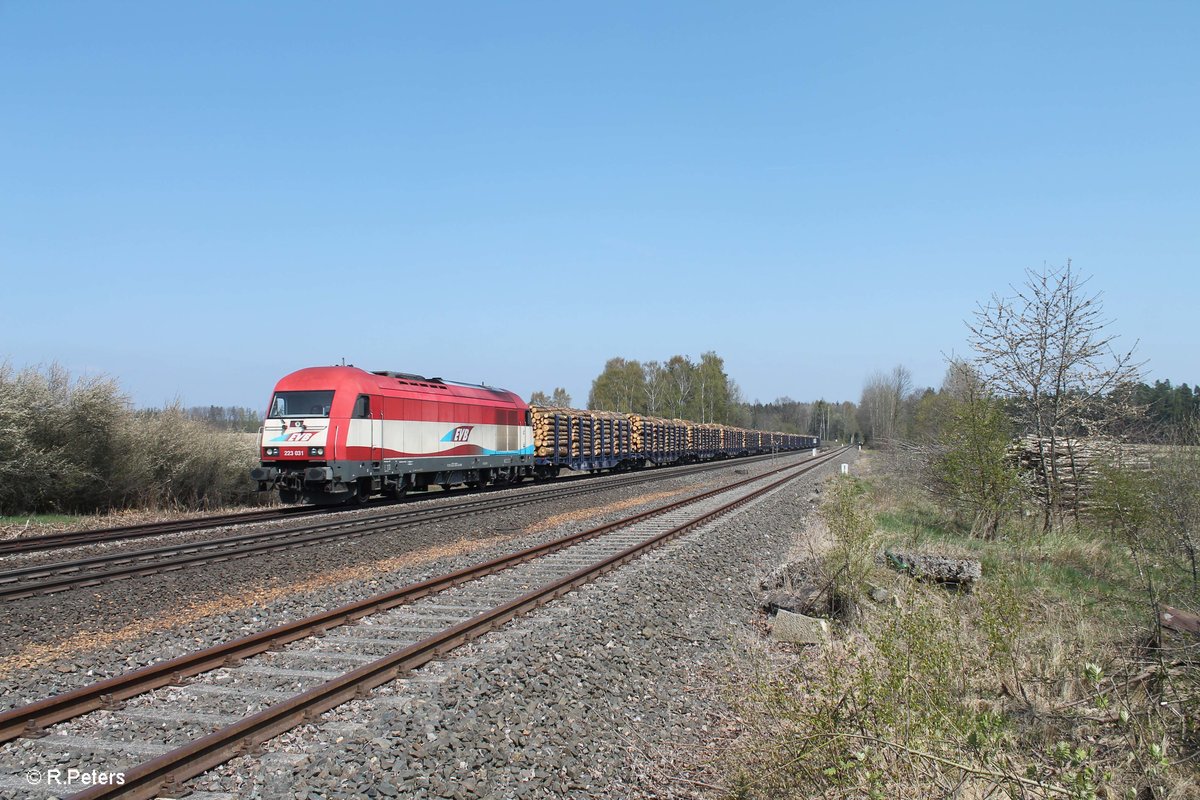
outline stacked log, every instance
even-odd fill
[[[593,428],[588,412],[577,409],[554,407],[530,406],[533,427],[535,454],[539,457],[559,457],[578,456],[581,449],[590,449],[592,445]]]
[[[604,455],[611,456],[624,454],[630,452],[632,445],[632,425],[630,419],[627,415],[615,412],[599,411],[586,412],[591,416],[593,423],[595,448],[594,455]]]
[[[653,417],[632,414],[628,416],[632,426],[632,447],[635,452],[656,452],[664,449],[666,420]]]
[[[669,452],[679,452],[687,449],[687,427],[688,423],[682,420],[675,419],[666,421],[665,430],[666,445],[663,449]]]
[[[730,451],[737,452],[746,449],[746,443],[747,431],[739,428],[726,428],[723,432],[722,445],[723,449]]]
[[[788,440],[785,435],[744,429],[721,425],[614,412],[582,410],[562,407],[530,406],[536,456],[543,458],[585,458],[618,457],[628,453],[658,454],[665,453],[759,450],[782,444]]]
[[[699,449],[699,432],[700,424],[680,419],[676,419],[672,421],[683,425],[685,432],[686,449],[690,451],[694,451]]]
[[[1150,461],[1146,449],[1123,444],[1117,441],[1098,437],[1082,439],[1068,438],[1056,440],[1051,448],[1050,440],[1043,440],[1040,448],[1037,436],[1028,436],[1010,446],[1009,455],[1021,471],[1034,475],[1032,483],[1034,491],[1045,497],[1048,480],[1045,474],[1049,470],[1055,477],[1055,490],[1061,508],[1085,510],[1094,504],[1095,484],[1098,469],[1104,465],[1119,465],[1124,468],[1149,469]],[[1044,449],[1047,456],[1044,464],[1039,449]]]
[[[721,426],[713,424],[685,422],[687,430],[687,439],[688,449],[699,451],[712,451],[720,448],[721,434]]]
[[[686,449],[688,440],[688,425],[693,424],[680,420],[670,420],[633,414],[627,416],[632,426],[632,451],[643,453],[676,452]]]
[[[591,458],[620,455],[629,452],[633,444],[632,426],[628,416],[616,412],[594,411],[555,407],[530,406],[536,456],[548,458],[556,457]],[[557,449],[555,443],[556,430],[558,439]]]

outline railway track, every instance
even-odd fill
[[[121,785],[98,785],[72,796],[78,800],[105,798],[147,798],[181,791],[183,782],[240,754],[254,752],[262,743],[349,700],[369,696],[371,691],[699,526],[712,521],[834,459],[840,450],[809,461],[789,465],[610,523],[284,625],[150,666],[0,714],[0,743],[27,737],[26,751],[49,753],[61,764],[74,758],[80,771],[122,772]],[[47,731],[48,726],[70,720],[68,731]],[[101,708],[112,712],[93,722],[87,714]],[[6,785],[18,783],[23,776],[9,776]]]
[[[393,506],[397,501],[383,500],[372,502],[364,506],[314,507],[291,507],[213,515],[186,520],[144,523],[108,528],[19,537],[0,541],[0,556],[32,553],[142,538],[199,531],[219,527],[286,520],[298,517],[325,515],[357,510],[374,505]],[[517,484],[510,487],[493,486],[483,490],[465,490],[472,493],[480,491],[495,491],[507,488],[516,490],[528,484]],[[769,455],[741,458],[738,463],[751,463],[773,457]],[[665,467],[672,474],[684,474],[695,467]],[[566,476],[555,481],[574,482],[591,476]],[[727,466],[730,461],[721,461]]]
[[[769,456],[735,462],[721,461],[663,471],[641,472],[600,482],[572,481],[550,488],[464,499],[447,505],[405,507],[379,514],[306,523],[207,540],[110,553],[9,569],[0,572],[0,601],[10,601],[231,560],[257,556],[269,552],[301,548],[468,516],[489,513],[540,502],[555,501],[586,494],[714,470],[760,460]]]
[[[8,555],[28,553],[178,533],[183,533],[230,525],[236,525],[272,521],[329,512],[329,509],[306,507],[288,508],[213,515],[193,519],[167,522],[143,523],[116,527],[21,537],[0,541],[0,555]]]

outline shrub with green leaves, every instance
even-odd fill
[[[866,579],[873,568],[874,556],[874,516],[863,485],[855,476],[840,476],[829,482],[825,498],[820,508],[820,514],[830,532],[833,545],[823,562],[826,579],[842,599],[854,602],[865,593]]]

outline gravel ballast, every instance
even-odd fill
[[[404,678],[376,690],[372,697],[328,711],[319,724],[304,726],[269,742],[266,755],[238,758],[191,782],[201,797],[656,797],[713,796],[712,776],[702,766],[728,736],[718,688],[737,637],[754,636],[759,581],[777,567],[811,517],[815,483],[848,455],[697,531]],[[76,685],[144,663],[149,652],[163,658],[385,590],[698,492],[712,477],[627,489],[583,500],[579,515],[558,507],[559,519],[523,509],[518,521],[459,521],[458,530],[475,528],[483,546],[464,551],[411,548],[412,562],[358,579],[296,591],[297,587],[231,614],[213,614],[168,631],[157,630],[56,666],[15,673],[8,687],[7,704],[46,695],[48,681]],[[48,758],[47,743],[25,740],[5,748],[4,761],[35,768]],[[121,725],[94,714],[79,727],[112,737]],[[729,465],[755,475],[782,464]],[[429,532],[450,542],[454,524]],[[112,765],[100,756],[94,765],[101,769]],[[169,723],[185,733],[188,722]]]
[[[371,699],[346,704],[325,714],[320,724],[302,727],[269,743],[267,758],[239,758],[191,782],[195,789],[247,797],[582,798],[689,797],[719,795],[705,766],[725,738],[726,709],[720,698],[721,677],[739,637],[752,636],[761,579],[781,563],[813,515],[814,483],[838,468],[833,463],[597,581],[399,681],[378,689]]]
[[[733,462],[718,472],[669,478],[641,486],[628,486],[553,502],[537,503],[486,516],[467,517],[354,540],[350,546],[327,544],[69,591],[0,605],[0,622],[7,635],[0,638],[0,707],[14,707],[45,696],[354,601],[632,513],[699,492],[741,470],[758,475],[796,458],[746,463]]]

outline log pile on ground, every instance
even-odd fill
[[[1033,488],[1044,496],[1047,470],[1051,473],[1062,508],[1086,510],[1090,507],[1098,469],[1105,464],[1118,465],[1123,468],[1149,469],[1151,465],[1148,450],[1102,437],[1058,439],[1054,441],[1028,436],[1012,444],[1008,454],[1022,470],[1034,475]]]

